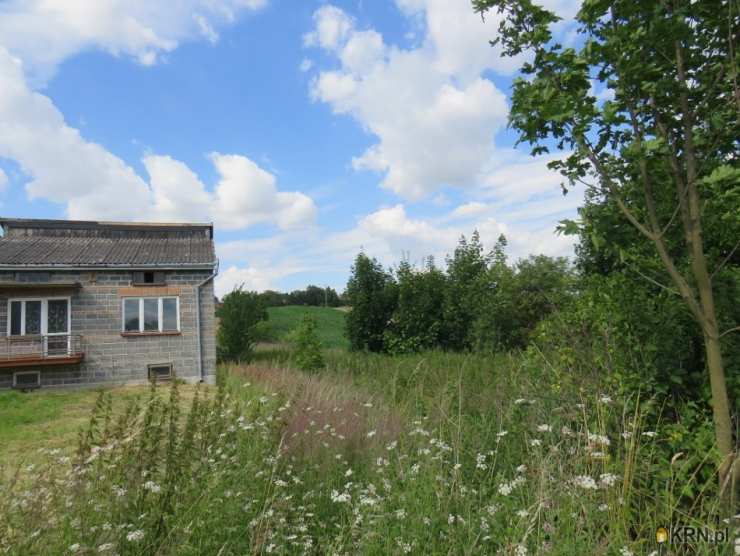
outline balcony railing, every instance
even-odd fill
[[[40,335],[10,336],[0,337],[0,367],[9,367],[35,365],[50,365],[79,363],[84,357],[81,335],[67,334],[69,335]]]

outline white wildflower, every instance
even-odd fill
[[[601,395],[599,399],[600,402],[604,404],[609,404],[613,401],[611,397],[607,395]]]
[[[593,443],[605,446],[610,446],[610,440],[607,436],[603,435],[593,434],[595,433],[588,433],[588,440]]]
[[[516,471],[518,474],[522,474],[526,472],[527,470],[527,469],[526,465],[522,464],[523,465],[519,465],[516,469]]]
[[[98,551],[99,553],[103,553],[109,551],[114,548],[114,544],[112,543],[105,543],[98,546]]]
[[[617,482],[618,476],[614,474],[610,473],[600,474],[600,481],[603,486],[607,487],[611,486]]]
[[[523,545],[520,544],[516,546],[515,551],[515,556],[525,556],[529,553],[528,552],[527,548]]]
[[[396,519],[401,520],[403,520],[406,516],[407,515],[405,509],[402,508],[395,511],[395,513]]]
[[[642,436],[653,438],[658,435],[657,434],[657,433],[653,431],[646,431],[642,433]]]
[[[537,431],[542,432],[551,432],[552,430],[552,426],[547,424],[541,424],[537,426]]]
[[[347,470],[344,475],[346,476],[344,477],[350,477],[353,473],[352,469],[347,469]]]
[[[68,548],[70,552],[75,553],[79,551],[81,547],[82,546],[78,543],[71,544]]]
[[[332,502],[339,503],[348,503],[351,501],[351,497],[349,493],[345,492],[340,494],[337,490],[331,490],[331,498]]]
[[[581,488],[588,490],[592,490],[597,488],[596,481],[592,477],[585,475],[580,475],[573,478],[573,483]]]
[[[143,530],[136,530],[130,532],[126,535],[126,539],[131,542],[137,542],[143,539],[145,535],[145,534]]]
[[[376,435],[376,430],[371,430],[366,434],[367,438],[371,438]]]
[[[520,405],[526,403],[527,400],[523,398],[518,398],[520,399],[516,399],[514,402],[515,405]]]
[[[534,447],[537,447],[542,445],[542,441],[539,439],[534,439],[530,440],[530,445]]]
[[[159,485],[152,481],[147,481],[143,486],[144,489],[150,491],[154,493],[158,493],[161,491],[161,487]]]
[[[525,517],[529,516],[529,512],[527,510],[521,509],[523,510],[518,510],[516,513],[517,516],[521,518],[527,518]]]
[[[624,546],[620,549],[620,555],[623,556],[634,556],[633,552],[628,549],[628,547]]]

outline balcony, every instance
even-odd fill
[[[0,337],[0,368],[78,364],[85,358],[82,349],[82,335],[69,335],[33,335]]]

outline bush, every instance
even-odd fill
[[[321,345],[317,332],[317,326],[316,319],[308,313],[304,313],[303,317],[299,325],[290,335],[290,340],[293,344],[294,348],[294,358],[299,369],[306,371],[314,371],[324,367],[324,362],[322,354]]]
[[[218,311],[217,315],[220,320],[217,335],[219,360],[243,362],[250,361],[257,335],[257,324],[269,318],[257,293],[243,291],[240,286],[224,297],[222,304]]]
[[[397,287],[391,274],[385,271],[376,259],[371,259],[361,252],[356,258],[351,270],[351,274],[346,291],[351,308],[346,317],[346,333],[350,343],[351,349],[378,352],[385,351],[384,333],[389,323],[397,302]]]

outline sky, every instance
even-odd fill
[[[489,248],[502,232],[508,238],[510,259],[543,253],[554,256],[572,256],[574,241],[553,231],[560,220],[573,217],[583,197],[578,188],[563,196],[560,176],[545,167],[552,156],[531,158],[526,145],[516,146],[516,133],[506,127],[512,82],[523,59],[504,59],[488,41],[496,36],[497,15],[474,15],[469,0],[351,0],[334,2],[271,0],[7,0],[0,2],[0,215],[10,217],[214,223],[220,269],[215,291],[221,296],[240,284],[250,290],[294,290],[312,284],[343,290],[353,258],[362,250],[390,267],[404,258],[415,264],[432,254],[441,263],[462,235],[477,229]],[[572,0],[544,0],[544,4],[562,17],[555,36],[566,44],[574,39]]]

